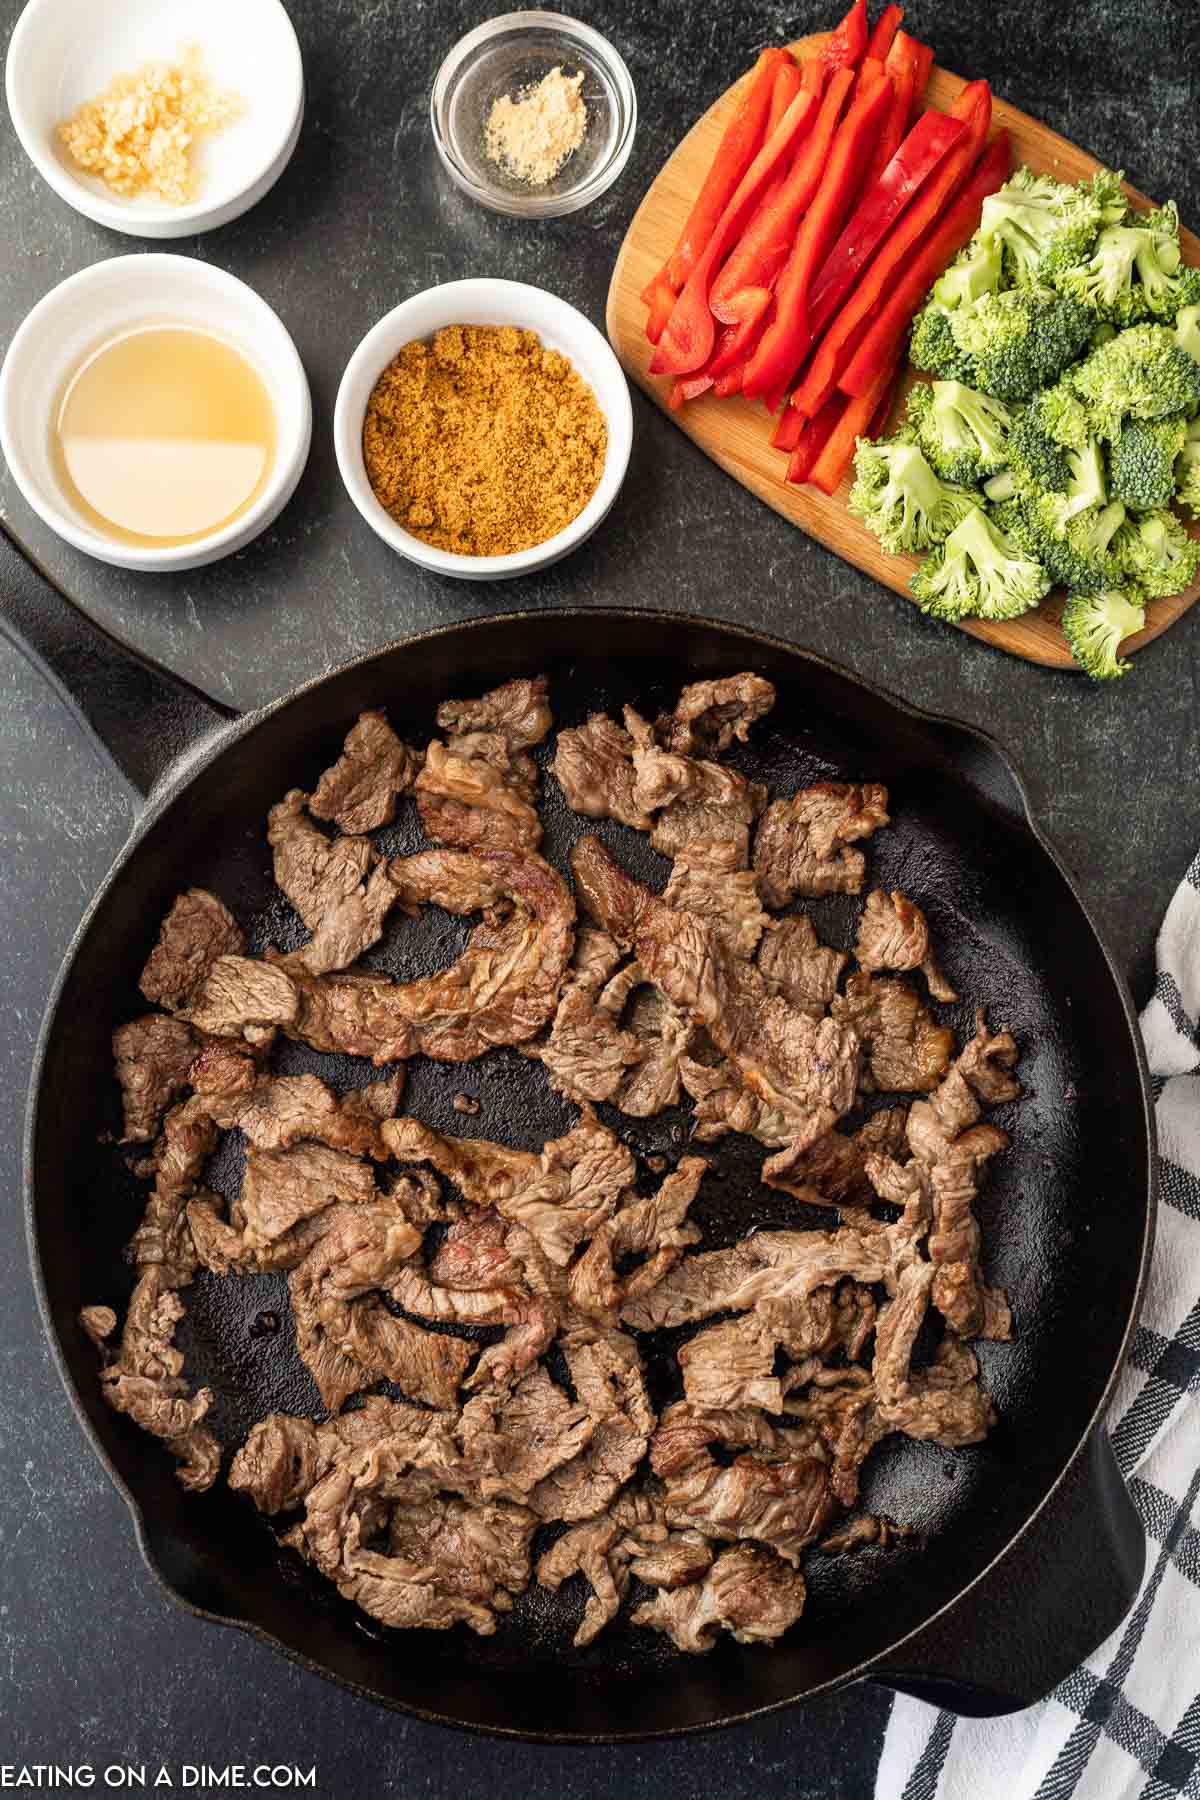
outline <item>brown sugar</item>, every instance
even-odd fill
[[[439,330],[430,345],[419,341],[406,345],[381,374],[371,394],[364,419],[363,450],[367,474],[377,498],[396,522],[431,546],[455,553],[474,556],[506,555],[540,544],[566,527],[583,509],[599,484],[605,461],[608,428],[593,391],[564,356],[543,346],[535,332],[511,327],[462,325]]]

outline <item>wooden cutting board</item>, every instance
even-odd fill
[[[845,509],[849,478],[832,498],[811,486],[789,486],[782,480],[787,455],[770,447],[771,421],[762,406],[737,398],[720,400],[709,394],[668,415],[718,464],[777,511],[839,555],[906,597],[916,559],[885,554],[871,532]],[[643,199],[617,257],[607,302],[607,331],[628,375],[665,410],[671,378],[649,376],[647,369],[653,351],[644,334],[646,310],[638,295],[671,252],[746,79],[745,75],[721,96],[681,142]],[[1091,156],[1003,101],[994,100],[993,131],[1009,130],[1015,167],[1023,163],[1068,182],[1090,176],[1099,165]],[[1053,593],[1034,611],[1010,622],[964,620],[961,628],[1012,653],[1051,667],[1076,668],[1059,626],[1063,596]],[[1186,593],[1148,605],[1146,629],[1126,642],[1125,652],[1135,651],[1161,634],[1200,597],[1200,579]],[[959,76],[935,67],[926,92],[931,103],[946,111],[965,84]],[[1200,266],[1200,240],[1187,231],[1182,232],[1184,260]],[[791,46],[798,57],[814,53],[828,34],[816,34]],[[1152,204],[1134,190],[1126,189],[1135,205]],[[909,369],[902,386],[905,393],[915,377]],[[1200,524],[1190,524],[1193,535],[1200,535]]]

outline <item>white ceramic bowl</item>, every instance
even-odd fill
[[[77,211],[112,229],[149,239],[190,236],[233,220],[263,196],[285,168],[300,134],[304,96],[302,60],[294,29],[280,0],[29,0],[11,36],[6,67],[6,98],[13,124],[24,149],[46,182]],[[241,116],[220,131],[202,135],[193,152],[199,180],[197,200],[180,207],[149,198],[123,198],[77,167],[58,140],[56,127],[84,102],[99,95],[117,74],[132,72],[151,59],[172,58],[193,43],[201,49],[205,71],[216,86],[236,91],[244,103]]]
[[[143,570],[188,569],[208,564],[248,544],[277,516],[293,492],[306,462],[311,439],[311,405],[307,378],[292,339],[273,310],[248,285],[213,265],[171,254],[132,254],[103,261],[61,282],[30,311],[13,338],[0,369],[0,449],[25,500],[57,534],[87,554],[117,566]],[[144,321],[190,324],[223,336],[247,356],[268,388],[276,420],[276,459],[266,486],[249,510],[223,528],[183,545],[157,548],[123,544],[96,531],[74,507],[58,479],[51,453],[52,423],[68,379],[89,352],[118,331]]]
[[[573,306],[544,290],[511,281],[483,278],[457,281],[423,291],[392,309],[364,338],[349,361],[339,386],[334,417],[334,442],[339,469],[352,501],[369,525],[397,552],[437,574],[473,580],[500,580],[522,575],[555,562],[582,543],[604,519],[619,492],[628,464],[632,441],[632,411],[627,384],[618,360],[600,332]],[[607,423],[607,451],[600,483],[586,506],[565,529],[534,547],[508,555],[470,556],[438,550],[398,525],[374,496],[365,468],[362,445],[363,423],[369,396],[381,372],[407,343],[430,338],[437,330],[453,324],[510,325],[534,330],[546,346],[564,354],[592,388]]]

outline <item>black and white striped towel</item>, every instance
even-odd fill
[[[1148,1535],[1146,1569],[1137,1601],[1117,1631],[1043,1702],[1008,1718],[969,1721],[898,1696],[889,1722],[876,1784],[876,1800],[1173,1800],[1174,1796],[1200,1797],[1200,1410],[1192,1399],[1200,1388],[1200,855],[1171,902],[1159,939],[1157,987],[1140,1020],[1155,1092],[1159,1145],[1160,1209],[1154,1265],[1142,1319],[1110,1413],[1111,1441]]]

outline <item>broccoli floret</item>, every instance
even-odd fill
[[[974,374],[972,360],[957,347],[950,329],[950,311],[930,299],[915,319],[910,342],[909,357],[915,368],[944,379],[965,381],[969,386]]]
[[[1112,441],[1118,436],[1124,418],[1157,419],[1180,413],[1191,413],[1200,403],[1200,364],[1181,348],[1167,327],[1145,323],[1122,332],[1090,354],[1069,376],[1070,385],[1086,406],[1096,433]]]
[[[1055,287],[1113,323],[1128,324],[1151,318],[1174,319],[1180,307],[1200,301],[1200,271],[1181,267],[1178,214],[1173,202],[1155,211],[1131,217],[1128,223],[1104,228],[1098,236],[1091,259],[1071,267],[1056,269],[1051,276]]]
[[[1188,426],[1184,444],[1178,455],[1174,468],[1174,476],[1177,497],[1181,503],[1189,508],[1195,516],[1200,517],[1200,414]]]
[[[949,310],[1000,288],[1002,276],[1002,252],[998,240],[985,241],[977,234],[958,254],[949,267],[933,285],[930,296],[934,302]]]
[[[1032,285],[1042,279],[1043,271],[1087,257],[1105,216],[1105,205],[1087,183],[1072,187],[1023,167],[1000,190],[984,199],[979,237],[1001,244],[1006,268],[1018,285]]]
[[[1128,204],[1122,189],[1124,171],[1113,171],[1102,168],[1097,170],[1090,184],[1092,198],[1098,210],[1102,225],[1119,224],[1124,220]],[[1089,185],[1081,183],[1082,188]]]
[[[1184,591],[1192,582],[1200,568],[1200,541],[1190,538],[1180,519],[1170,510],[1164,508],[1126,520],[1114,538],[1112,546],[1125,580],[1134,582],[1151,598],[1167,597]]]
[[[1200,364],[1200,304],[1182,307],[1177,317],[1174,337],[1177,345]]]
[[[1125,506],[1119,501],[1074,512],[1066,496],[1045,493],[1032,499],[1007,503],[993,515],[1023,551],[1040,562],[1054,582],[1073,591],[1091,592],[1121,584],[1123,577],[1121,562],[1109,545],[1125,519]]]
[[[1145,620],[1144,606],[1136,589],[1111,588],[1091,595],[1075,594],[1068,597],[1062,617],[1062,628],[1075,660],[1093,679],[1104,680],[1120,677],[1129,671],[1130,663],[1117,657],[1121,642],[1141,629]]]
[[[1007,441],[1008,471],[1013,478],[1012,492],[1066,491],[1073,472],[1064,452],[1042,429],[1035,405],[1027,409],[1016,421]],[[989,482],[988,491],[990,498],[1009,497],[993,491]]]
[[[1134,510],[1147,511],[1165,506],[1171,498],[1175,487],[1174,464],[1186,441],[1188,422],[1181,416],[1158,421],[1126,420],[1110,453],[1110,481],[1112,494]]]
[[[1181,255],[1178,212],[1174,202],[1168,202],[1165,206],[1135,217],[1135,228],[1144,240],[1135,258],[1143,305],[1150,316],[1173,321],[1181,307],[1200,303],[1200,270],[1183,266]]]
[[[936,381],[930,386],[919,384],[910,392],[907,419],[934,470],[945,480],[969,485],[977,483],[1004,465],[1007,455],[1006,440],[1014,418],[1010,410],[997,400],[978,393],[956,381]]]
[[[855,455],[856,480],[848,499],[849,511],[864,521],[890,553],[912,553],[925,550],[943,541],[969,511],[981,504],[976,492],[941,481],[918,446],[899,437],[878,444],[860,438]]]
[[[977,301],[960,306],[950,314],[950,332],[960,351],[972,358],[975,371],[974,384],[983,391],[1006,400],[1026,400],[1055,379],[1086,350],[1093,324],[1085,309],[1072,300],[1041,288],[982,295]]]
[[[1040,392],[1031,404],[1029,416],[1039,431],[1061,448],[1081,450],[1085,448],[1092,434],[1087,412],[1078,396],[1065,380]]]
[[[950,621],[973,615],[997,620],[1015,617],[1035,606],[1048,590],[1051,582],[1042,567],[996,529],[982,510],[973,507],[940,547],[933,551],[911,579],[911,590],[921,610]]]

